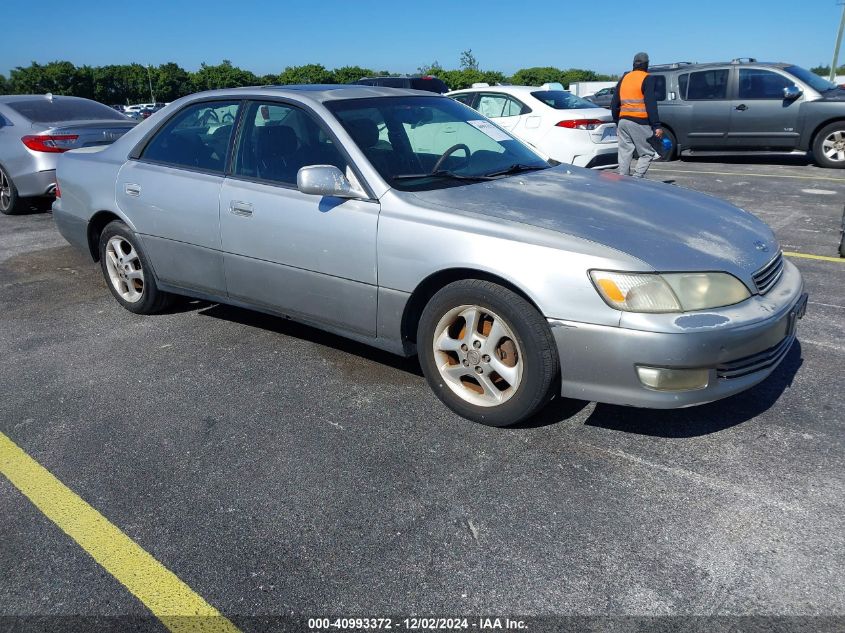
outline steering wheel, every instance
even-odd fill
[[[234,122],[234,116],[230,113],[228,112],[223,115],[222,119],[222,123],[233,122]]]
[[[439,157],[431,171],[432,173],[438,171],[445,160],[457,150],[462,149],[465,151],[466,156],[463,162],[458,167],[464,167],[469,163],[471,156],[471,150],[466,144],[460,143],[449,148]]]

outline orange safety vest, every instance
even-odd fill
[[[641,70],[633,70],[626,74],[622,79],[619,90],[620,108],[620,117],[637,118],[648,118],[642,85],[648,73]]]

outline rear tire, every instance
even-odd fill
[[[661,159],[665,162],[670,162],[676,160],[678,156],[677,140],[674,134],[667,128],[662,128],[664,137],[669,139],[672,146],[671,150],[664,159]]]
[[[421,316],[417,336],[417,346],[421,366],[431,388],[444,404],[461,416],[486,425],[501,427],[518,423],[538,411],[551,397],[559,370],[559,358],[555,342],[545,318],[523,297],[502,286],[483,280],[460,280],[445,286],[430,299]]]
[[[815,161],[819,166],[827,168],[845,168],[845,121],[836,121],[824,127],[818,132],[813,141],[812,150]]]
[[[21,212],[23,208],[18,192],[8,173],[0,166],[0,213],[7,215],[12,215]]]
[[[99,239],[99,252],[101,268],[110,291],[119,304],[129,311],[138,314],[153,314],[160,311],[171,303],[173,296],[158,289],[152,270],[138,239],[125,223],[115,219],[104,227]]]

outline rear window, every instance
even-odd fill
[[[411,78],[411,88],[420,90],[424,90],[441,94],[448,92],[448,88],[442,80],[432,77],[430,78]]]
[[[559,109],[576,109],[597,108],[596,104],[576,96],[566,91],[537,91],[531,93],[531,95],[552,108]]]
[[[727,86],[729,74],[729,69],[716,69],[712,70],[700,71],[690,73],[685,100],[724,100],[727,96]]]
[[[101,119],[116,120],[126,120],[126,117],[113,109],[100,103],[88,100],[66,99],[55,97],[51,100],[46,98],[28,101],[13,101],[6,105],[31,122],[40,123],[89,120]]]
[[[663,75],[652,75],[654,78],[654,85],[655,97],[657,101],[665,101],[667,96],[666,89],[666,77]]]

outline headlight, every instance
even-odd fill
[[[666,274],[644,273],[626,273],[603,271],[591,271],[590,275],[596,287],[603,298],[611,307],[624,311],[657,313],[664,312],[681,312],[708,309],[736,304],[748,298],[750,294],[746,286],[736,278],[726,273],[670,273]]]

